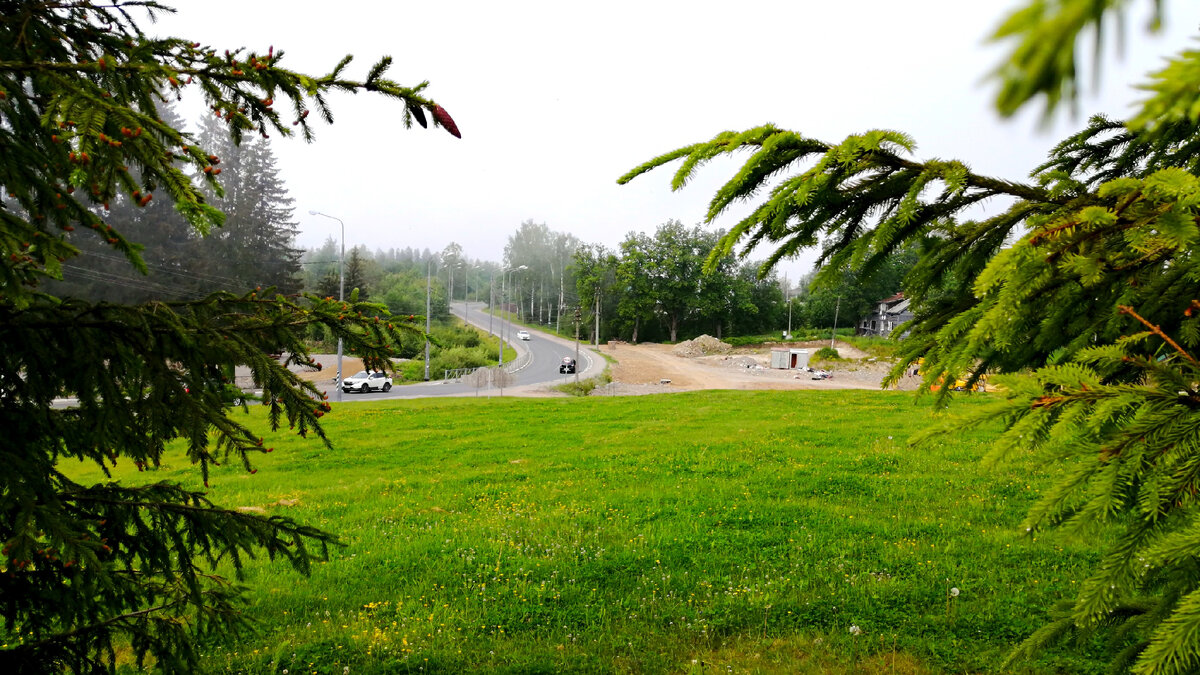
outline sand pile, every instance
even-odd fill
[[[726,353],[731,350],[732,346],[708,335],[702,335],[694,339],[682,342],[675,346],[673,353],[678,356],[689,358]]]

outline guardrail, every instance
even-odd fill
[[[444,370],[444,375],[443,380],[451,382],[461,381],[463,377],[477,370],[488,368],[489,366],[467,368],[449,369]],[[507,362],[503,366],[506,372],[513,373],[527,366],[532,358],[532,353],[527,351],[515,360]]]
[[[527,366],[532,359],[532,353],[528,351],[526,352],[514,360],[504,365],[505,370],[510,373],[515,372]]]
[[[462,377],[476,370],[481,367],[472,367],[470,368],[446,369],[444,372],[443,380],[450,381],[460,381]]]

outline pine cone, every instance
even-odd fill
[[[461,139],[461,135],[455,123],[446,110],[439,105],[435,105],[432,111],[435,121],[442,126],[451,134],[457,138]]]
[[[409,106],[408,110],[416,120],[420,126],[426,129],[428,125],[426,117],[423,110],[418,106]]]

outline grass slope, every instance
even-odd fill
[[[903,440],[929,421],[929,411],[904,393],[840,392],[699,392],[666,396],[587,399],[457,399],[345,404],[325,419],[335,450],[283,434],[267,436],[277,450],[256,460],[257,474],[222,466],[212,477],[210,495],[220,505],[284,513],[341,534],[347,545],[305,579],[279,564],[249,563],[250,611],[262,633],[237,644],[206,648],[209,672],[371,673],[416,672],[830,672],[924,673],[994,671],[1012,644],[1038,626],[1050,604],[1075,588],[1084,564],[1097,558],[1095,540],[1027,538],[1015,526],[1047,478],[1028,464],[986,469],[979,461],[996,430],[969,428],[933,446],[909,449]],[[1084,657],[1050,651],[1030,672],[1091,672],[1100,666]],[[176,479],[197,487],[199,478],[178,453],[178,464],[153,473],[120,473],[124,481]]]

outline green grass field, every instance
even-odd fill
[[[1016,525],[1049,476],[1029,463],[987,468],[979,461],[997,430],[971,427],[924,448],[907,448],[905,438],[930,422],[930,411],[902,392],[701,392],[666,396],[582,399],[467,399],[343,404],[325,419],[335,450],[282,433],[266,435],[276,452],[255,458],[255,476],[234,465],[215,470],[209,496],[219,504],[285,514],[341,534],[346,544],[305,578],[284,565],[255,561],[248,566],[250,612],[261,634],[205,648],[208,672],[301,673],[619,672],[658,673],[764,672],[885,673],[994,672],[1012,645],[1039,625],[1052,602],[1074,591],[1085,565],[1098,558],[1096,539],[1028,538]],[[1027,672],[1093,672],[1102,669],[1085,655],[1051,651]],[[198,488],[199,476],[179,454],[158,472],[120,471],[123,481],[175,479]],[[98,471],[70,469],[90,482],[102,479]],[[260,409],[251,418],[265,428]]]

